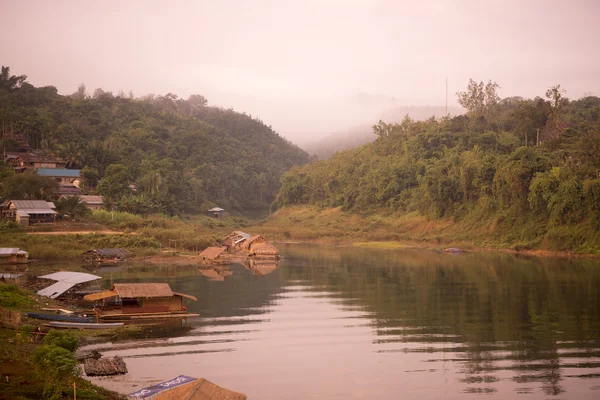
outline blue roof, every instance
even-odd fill
[[[55,168],[39,168],[36,173],[41,176],[58,177],[80,177],[80,170],[75,169]]]

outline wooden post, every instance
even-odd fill
[[[76,393],[76,384],[77,383],[73,382],[73,388],[74,396],[74,400],[77,400]]]

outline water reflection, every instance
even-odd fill
[[[188,322],[189,331],[156,341],[131,341],[104,346],[108,354],[117,353],[125,358],[131,374],[103,383],[126,392],[132,387],[182,374],[204,377],[257,399],[356,398],[396,399],[400,393],[410,398],[463,398],[471,394],[486,394],[498,399],[526,393],[529,398],[597,398],[600,394],[600,266],[597,261],[518,258],[504,254],[442,254],[426,251],[391,251],[294,245],[281,248],[284,258],[278,266],[231,265],[229,278],[216,283],[196,267],[130,267],[126,271],[106,273],[105,282],[167,281],[173,289],[196,296],[199,301],[190,303],[190,312],[200,313],[203,317]]]
[[[221,265],[217,266],[208,267],[204,266],[200,267],[199,272],[205,277],[211,280],[216,281],[223,281],[234,273],[226,266]]]

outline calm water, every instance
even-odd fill
[[[463,399],[483,395],[496,399],[600,399],[600,263],[596,261],[517,258],[510,255],[486,254],[447,255],[429,251],[356,249],[293,245],[280,248],[285,258],[274,271],[265,266],[261,276],[240,265],[230,267],[232,274],[222,281],[202,275],[196,267],[128,267],[120,271],[102,272],[105,287],[112,282],[168,281],[175,290],[195,295],[199,301],[190,303],[189,309],[204,316],[188,322],[188,331],[171,327],[153,332],[151,338],[100,345],[106,355],[120,354],[127,363],[129,375],[93,380],[124,393],[182,374],[206,378],[222,386],[248,394],[250,399]]]

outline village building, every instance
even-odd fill
[[[242,246],[248,256],[252,257],[275,258],[279,258],[279,252],[277,248],[268,243],[264,237],[260,235],[256,235],[244,241]]]
[[[235,231],[225,236],[224,244],[228,250],[239,250],[243,244],[246,240],[251,238],[253,235],[240,231]]]
[[[61,184],[71,184],[79,188],[81,181],[80,174],[80,170],[76,169],[56,168],[40,168],[36,171],[38,175],[53,178]]]
[[[86,263],[95,264],[111,264],[123,261],[130,257],[131,253],[125,249],[117,248],[101,248],[99,249],[95,249],[89,250],[83,253],[83,258]]]
[[[5,264],[17,264],[28,263],[29,253],[19,248],[0,248],[0,263]]]
[[[81,195],[80,197],[82,201],[86,206],[88,209],[93,210],[99,210],[103,209],[104,205],[104,203],[103,196],[97,195]]]
[[[53,169],[60,168],[64,168],[66,164],[66,160],[52,156],[43,156],[28,152],[4,152],[4,162],[11,167],[17,172],[22,172],[28,169],[49,168]]]
[[[84,300],[94,302],[102,301],[101,305],[96,306],[94,310],[98,318],[118,320],[136,319],[185,318],[189,316],[197,316],[197,314],[187,314],[186,300],[198,300],[193,296],[172,291],[168,283],[115,283],[110,290],[84,296]]]
[[[15,221],[26,226],[31,224],[47,222],[54,222],[57,214],[55,210],[56,208],[53,202],[47,202],[43,200],[10,200],[4,204],[2,212],[2,217]]]
[[[226,216],[226,214],[225,210],[219,207],[215,207],[208,210],[209,217],[210,216],[217,218],[221,218],[225,216]]]
[[[79,188],[72,184],[59,184],[57,188],[53,190],[53,194],[59,199],[66,197],[73,196],[78,196],[82,194],[82,192]]]

